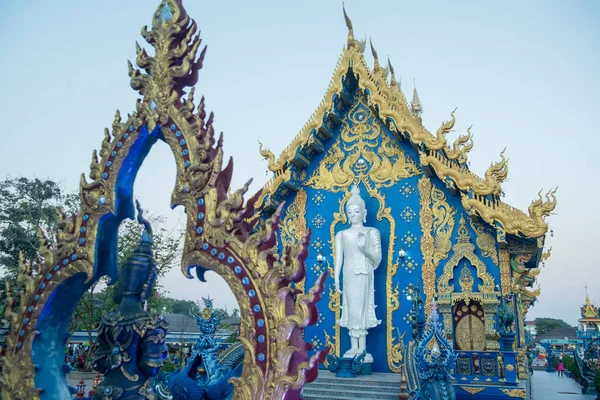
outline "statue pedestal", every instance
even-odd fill
[[[341,358],[339,361],[339,368],[336,372],[336,377],[347,378],[353,378],[360,375],[372,375],[372,363],[362,363],[360,370],[357,371],[356,362],[353,369],[353,364],[354,358]]]
[[[329,371],[336,374],[336,377],[345,378],[353,378],[360,375],[372,375],[372,362],[364,362],[364,357],[358,357],[360,356],[339,358],[336,356],[331,354],[327,356],[328,368]]]
[[[513,351],[513,345],[515,338],[516,334],[513,332],[505,332],[501,333],[501,350],[505,352],[509,352]]]

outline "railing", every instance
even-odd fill
[[[198,332],[183,332],[169,331],[166,337],[166,341],[168,344],[179,343],[195,343],[200,337],[202,335]],[[89,336],[87,331],[78,330],[71,333],[70,342],[78,343],[83,342],[88,342]],[[232,334],[237,330],[228,329],[226,330],[220,329],[214,334],[214,338],[217,343],[224,342]],[[92,340],[96,341],[98,332],[95,330],[92,331]]]
[[[480,383],[484,382],[511,385],[517,384],[517,373],[516,352],[480,351],[459,351],[457,355],[456,367],[454,371],[454,377],[458,383]]]

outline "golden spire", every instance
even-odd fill
[[[371,50],[374,60],[374,71],[379,71],[377,70],[381,69],[378,58],[378,55],[374,47],[371,38],[370,40],[370,44]]]
[[[585,285],[586,299],[585,309],[583,313],[583,316],[587,318],[594,318],[598,315],[596,308],[592,304],[588,294],[587,282]]]
[[[345,5],[346,4],[342,3],[343,7],[343,12],[347,28],[348,28],[348,48],[350,48],[356,45],[356,42],[354,38],[353,32],[353,28],[352,23],[345,9]]]
[[[586,301],[586,306],[589,306],[591,302],[591,300],[589,299],[587,283],[585,285]]]
[[[420,120],[421,116],[422,111],[423,113],[423,108],[418,95],[416,87],[416,82],[414,83],[413,98],[411,106],[413,114],[415,114]]]

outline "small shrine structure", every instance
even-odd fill
[[[600,309],[593,304],[590,299],[587,291],[588,289],[586,284],[586,296],[585,303],[581,308],[581,317],[578,322],[577,336],[582,347],[582,351],[588,347],[593,342],[600,344]]]

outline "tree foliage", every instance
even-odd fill
[[[536,318],[535,322],[536,328],[536,335],[539,336],[549,332],[554,329],[561,328],[567,328],[571,326],[564,321],[560,319],[546,318]]]
[[[44,180],[21,177],[19,178],[8,178],[0,182],[0,269],[3,275],[0,279],[0,305],[5,306],[6,290],[6,282],[10,283],[12,288],[16,288],[16,279],[18,271],[20,252],[27,259],[32,261],[34,267],[42,261],[37,253],[40,243],[39,231],[41,231],[48,239],[51,247],[56,243],[56,234],[59,222],[56,208],[59,207],[69,214],[76,209],[78,202],[78,196],[74,194],[63,193],[59,184],[49,179]]]

